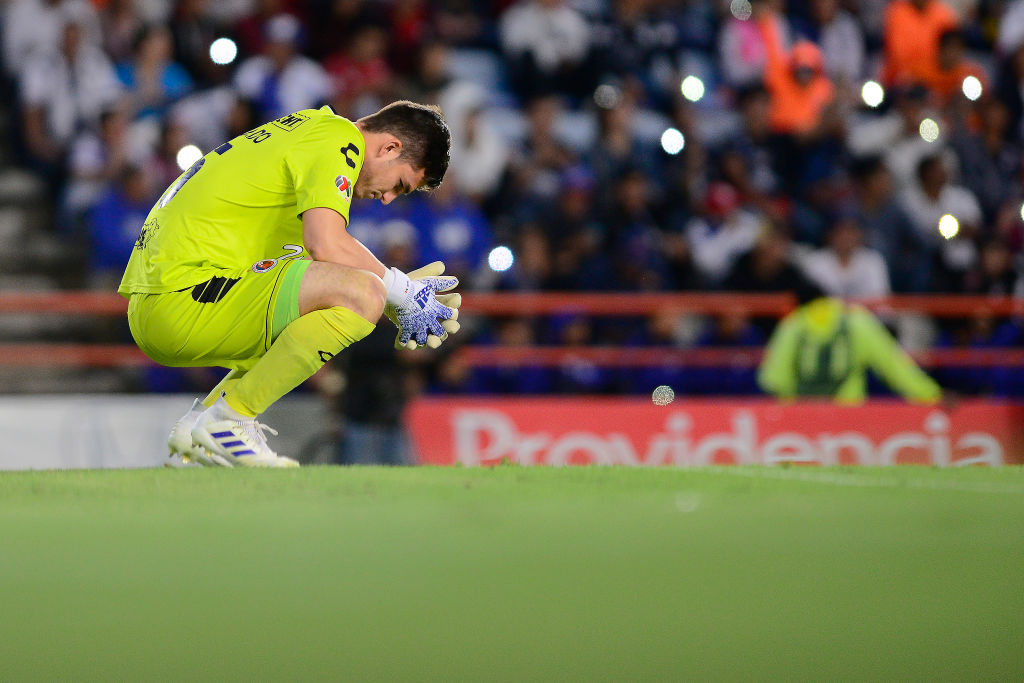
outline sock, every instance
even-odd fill
[[[233,369],[219,382],[201,402],[204,407],[208,408],[212,406],[222,394],[235,385],[247,371]]]
[[[348,309],[334,307],[308,313],[300,317],[287,326],[270,348],[237,382],[225,390],[225,401],[234,410],[246,417],[254,417],[266,410],[269,406],[310,377],[335,355],[345,348],[368,335],[375,325]]]
[[[219,397],[214,403],[211,408],[219,419],[228,419],[238,421],[243,421],[252,420],[254,416],[249,416],[241,414],[235,410],[225,401],[224,397]]]

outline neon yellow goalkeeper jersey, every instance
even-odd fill
[[[186,170],[163,194],[145,220],[118,290],[119,294],[173,292],[204,282],[226,270],[257,270],[271,259],[304,254],[301,213],[316,206],[334,209],[347,220],[354,187],[364,159],[365,141],[353,123],[326,108],[303,110],[268,123],[217,147]]]

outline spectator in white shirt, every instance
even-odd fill
[[[460,132],[458,136],[453,135],[451,156],[458,162],[451,167],[455,185],[461,193],[480,201],[492,195],[498,188],[507,168],[511,154],[508,143],[489,122],[486,112],[481,108],[476,108],[467,112],[459,128]]]
[[[711,285],[716,287],[729,273],[738,257],[752,249],[758,241],[762,231],[762,222],[757,216],[741,208],[739,193],[730,185],[719,182],[710,186],[704,200],[702,216],[693,218],[686,227],[686,239],[691,249],[696,266]]]
[[[66,221],[75,220],[87,211],[111,181],[119,177],[130,161],[129,146],[129,130],[130,118],[125,110],[115,108],[105,111],[101,116],[97,132],[87,131],[78,136],[71,145],[68,163],[70,177],[63,200],[63,210],[66,215]]]
[[[857,83],[864,73],[865,52],[863,35],[857,21],[847,12],[840,7],[838,0],[813,0],[810,5],[813,35],[807,36],[819,45],[823,55],[826,73],[836,84],[849,85]]]
[[[68,145],[79,131],[96,126],[102,112],[119,99],[123,91],[112,64],[97,45],[84,40],[82,24],[71,18],[64,26],[59,48],[49,52],[37,52],[26,64],[20,82],[20,91],[23,107],[23,122],[27,151],[34,162],[51,168],[40,168],[44,173],[61,164]]]
[[[830,296],[840,298],[882,297],[891,293],[887,265],[879,251],[864,246],[864,237],[862,229],[854,220],[846,218],[835,223],[828,234],[827,247],[812,252],[803,257],[802,264],[805,274]]]
[[[929,245],[940,255],[939,268],[934,285],[941,291],[959,290],[964,276],[977,264],[978,254],[974,239],[979,235],[983,217],[981,207],[975,195],[963,187],[950,184],[948,171],[941,156],[933,155],[922,160],[918,165],[918,183],[906,189],[901,196],[901,202],[913,226],[925,243]],[[944,219],[944,230],[950,231],[944,235],[940,233],[940,222]],[[955,222],[943,218],[948,214]]]
[[[996,42],[996,49],[1004,56],[1009,55],[1024,43],[1024,0],[1015,0],[1007,4],[999,25],[998,34]]]
[[[319,106],[331,98],[332,92],[329,76],[319,64],[297,53],[301,25],[298,19],[288,14],[278,14],[271,18],[265,27],[267,42],[265,54],[252,57],[242,63],[235,76],[235,84],[242,96],[256,103],[262,121],[274,119],[298,110]]]
[[[31,57],[40,52],[52,51],[60,44],[64,25],[70,19],[76,20],[81,26],[87,41],[100,41],[99,22],[92,5],[85,0],[10,0],[3,18],[3,44],[5,65],[8,73],[16,76],[22,72]]]
[[[504,12],[499,21],[500,44],[512,68],[513,77],[520,95],[526,99],[553,91],[574,92],[586,83],[577,78],[590,53],[590,27],[583,15],[563,0],[525,0],[515,4]]]
[[[965,188],[950,183],[947,169],[942,157],[936,154],[925,158],[918,163],[917,172],[918,182],[904,190],[901,196],[901,203],[913,226],[926,243],[935,246],[942,244],[943,238],[939,231],[939,221],[946,214],[953,216],[958,222],[960,234],[973,233],[981,226],[982,212],[975,195]]]
[[[847,136],[847,145],[853,155],[859,157],[882,156],[893,177],[897,188],[904,189],[915,184],[915,170],[920,160],[934,153],[946,142],[946,125],[940,125],[937,139],[930,142],[923,139],[920,132],[920,125],[925,118],[942,121],[930,106],[930,92],[920,83],[891,89],[894,106],[886,115],[866,118],[852,125]]]

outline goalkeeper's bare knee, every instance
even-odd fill
[[[335,307],[341,307],[352,311],[372,323],[376,323],[383,313],[386,299],[386,292],[382,279],[372,272],[331,263],[313,261],[305,272],[300,288],[299,299],[300,314],[304,315],[312,311]]]

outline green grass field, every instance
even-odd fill
[[[497,468],[310,468],[294,471],[166,470],[0,473],[0,680],[569,680],[1024,679],[1024,469],[735,469]]]

